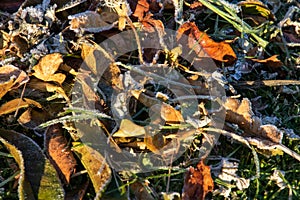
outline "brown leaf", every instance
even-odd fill
[[[136,4],[134,1],[129,1],[130,5],[132,5],[131,7],[133,12],[135,12],[131,15],[138,18],[138,20],[142,20],[144,17],[146,12],[147,13],[149,10],[149,6],[150,6],[147,0],[138,0]],[[134,7],[136,8],[133,8]]]
[[[281,143],[282,138],[282,134],[280,130],[275,126],[269,124],[265,125],[261,125],[261,120],[257,117],[254,114],[252,110],[251,103],[247,98],[244,98],[241,102],[237,99],[229,98],[227,98],[225,103],[224,105],[226,109],[226,121],[237,124],[244,130],[246,135],[250,135],[263,138],[268,139],[276,143]]]
[[[149,191],[150,188],[149,187],[146,183],[139,182],[137,181],[130,185],[130,188],[133,192],[136,200],[154,200],[154,198]]]
[[[190,167],[188,172],[187,172],[185,176],[183,189],[182,200],[204,200],[207,193],[213,191],[214,185],[212,177],[211,179],[210,167],[205,165],[202,160],[198,163],[196,168]]]
[[[62,57],[60,53],[52,53],[54,54],[49,54],[45,56],[40,60],[38,64],[33,67],[34,72],[35,71],[32,75],[33,75],[39,79],[40,79],[47,82],[49,81],[53,81],[58,83],[61,84],[64,82],[66,76],[64,74],[60,73],[55,73],[63,62],[63,61]]]
[[[37,79],[31,79],[29,83],[28,82],[28,87],[33,88],[31,89],[36,89],[45,92],[56,92],[62,96],[67,102],[70,102],[70,100],[66,94],[62,87],[54,85],[54,84],[49,83],[41,81]]]
[[[132,137],[145,136],[145,128],[142,126],[140,126],[127,119],[123,119],[121,122],[119,130],[112,135],[115,137]]]
[[[279,55],[274,55],[266,59],[260,60],[262,59],[256,59],[252,58],[251,60],[256,62],[261,63],[269,67],[276,68],[283,66],[283,63],[276,57]]]
[[[50,161],[57,171],[60,176],[62,181],[66,184],[70,183],[70,178],[73,173],[74,173],[76,168],[76,164],[77,164],[72,152],[68,146],[68,142],[64,136],[62,127],[58,123],[47,128],[46,132],[45,133],[45,147],[46,153],[50,160]]]
[[[200,58],[204,56],[206,54],[215,60],[224,62],[231,63],[237,59],[236,55],[231,46],[223,41],[221,42],[216,42],[211,39],[205,32],[200,31],[194,22],[187,22],[180,26],[180,27],[177,32],[177,36],[176,37],[178,42],[182,37],[185,33],[188,37],[188,41],[184,41],[188,42],[188,46],[191,50],[192,48]]]
[[[87,31],[92,32],[94,33],[99,32],[113,28],[114,24],[110,24],[104,21],[101,16],[97,13],[92,11],[84,11],[86,12],[79,13],[72,16],[69,16],[69,19],[71,19],[70,24],[70,29],[76,31],[74,32]]]
[[[43,123],[50,119],[50,115],[45,110],[39,109],[29,108],[24,112],[23,112],[21,116],[18,118],[18,122],[23,126],[30,129],[34,129],[35,128],[42,123]]]
[[[31,106],[29,105],[33,105],[39,108],[42,108],[41,104],[33,100],[26,98],[19,98],[12,100],[1,105],[0,110],[0,116],[6,114],[8,114],[17,110],[21,108],[25,108]]]
[[[9,91],[13,89],[17,88],[21,85],[29,81],[29,78],[25,72],[12,65],[7,65],[0,67],[0,98],[1,98]]]

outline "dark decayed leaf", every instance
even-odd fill
[[[63,134],[63,130],[60,124],[56,124],[47,128],[46,132],[45,133],[45,147],[46,153],[50,159],[50,161],[53,165],[57,171],[60,176],[62,181],[67,184],[70,182],[70,178],[73,173],[74,173],[76,165],[76,161],[73,155],[73,153],[68,146],[68,142],[66,138],[65,138]]]
[[[31,139],[24,135],[16,132],[8,130],[0,129],[0,140],[6,147],[11,153],[18,164],[21,171],[21,175],[19,179],[18,196],[20,200],[35,199],[53,199],[57,200],[64,199],[64,192],[55,170],[48,160],[44,156],[42,151],[38,145]]]

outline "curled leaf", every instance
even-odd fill
[[[12,65],[7,65],[0,67],[0,98],[1,98],[9,91],[13,89],[17,88],[21,85],[29,81],[29,78],[25,72]]]
[[[73,155],[73,153],[68,147],[68,142],[64,136],[62,130],[61,125],[57,124],[56,124],[47,128],[46,132],[45,133],[45,148],[46,152],[50,159],[50,161],[58,172],[60,176],[64,183],[69,183],[71,175],[74,173],[76,165],[76,161]]]
[[[277,143],[281,143],[282,137],[282,133],[276,126],[268,124],[266,125],[262,125],[261,121],[259,118],[255,116],[252,110],[251,103],[247,98],[244,98],[241,102],[237,99],[229,98],[228,97],[224,105],[226,109],[226,121],[234,123],[239,125],[245,132],[245,134],[249,134],[253,136],[260,137],[271,140],[273,142]]]
[[[19,166],[21,170],[21,175],[19,179],[18,196],[20,200],[31,199],[55,199],[60,200],[64,199],[64,192],[55,170],[48,160],[44,156],[42,151],[38,145],[31,139],[24,135],[13,131],[8,130],[0,129],[0,140],[7,148],[13,156]]]
[[[42,108],[42,105],[35,101],[30,99],[25,98],[21,99],[22,98],[17,98],[1,105],[0,110],[0,115],[8,114],[17,110],[21,108],[25,108],[31,106],[29,105],[33,105],[39,108]]]

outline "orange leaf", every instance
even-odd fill
[[[48,128],[45,134],[45,145],[46,153],[50,159],[50,161],[57,171],[61,178],[64,183],[68,183],[70,182],[70,178],[73,173],[75,170],[76,165],[76,161],[73,155],[73,153],[68,146],[68,142],[64,136],[63,135],[61,125],[57,124],[56,124],[49,127]]]
[[[22,98],[18,98],[7,102],[0,107],[0,116],[6,114],[13,112],[21,108],[25,108],[31,106],[29,105],[33,105],[39,108],[42,108],[42,106],[37,102],[33,100],[25,98],[21,99]]]
[[[184,33],[188,36],[188,47],[194,50],[198,56],[198,57],[202,57],[206,54],[215,60],[224,62],[231,63],[237,59],[235,58],[237,58],[235,53],[229,44],[224,42],[225,41],[220,42],[216,42],[211,39],[205,32],[200,31],[194,22],[189,22],[185,23],[178,29],[177,34],[177,41],[181,40]],[[185,42],[181,43],[185,45]]]
[[[24,71],[23,71],[12,65],[6,65],[1,67],[0,68],[0,98],[2,98],[9,90],[17,88],[21,85],[27,82],[28,82],[29,78]]]
[[[274,55],[266,59],[260,60],[261,59],[256,59],[252,58],[251,60],[256,62],[264,64],[269,67],[272,67],[277,68],[283,66],[283,63],[276,57],[279,55]]]
[[[182,200],[204,200],[207,193],[213,191],[214,185],[212,177],[211,179],[210,167],[205,165],[202,160],[198,163],[196,168],[190,167],[189,170],[185,176],[184,184],[183,189],[183,193]]]
[[[142,20],[144,18],[144,14],[148,12],[149,10],[149,2],[148,4],[147,0],[138,0],[136,4],[134,5],[134,1],[131,1],[132,5],[133,3],[133,8],[134,6],[136,7],[132,9],[134,10],[133,16],[139,18],[137,19]]]
[[[33,75],[39,79],[43,80],[44,81],[53,81],[58,83],[61,84],[64,82],[66,76],[64,74],[60,73],[55,73],[63,62],[63,60],[61,54],[57,53],[52,53],[54,54],[49,54],[45,56],[40,60],[38,64],[33,67],[34,72]]]

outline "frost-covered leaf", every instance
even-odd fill
[[[39,79],[40,79],[47,82],[49,81],[53,81],[58,83],[61,84],[63,83],[66,77],[64,74],[60,73],[55,73],[63,62],[62,55],[59,53],[52,53],[54,54],[49,54],[43,57],[36,66],[33,67],[34,72],[35,71],[32,75],[33,75]]]
[[[16,67],[12,65],[7,65],[0,67],[0,99],[9,91],[13,89],[15,89],[27,82],[29,81],[29,78],[25,72]]]
[[[111,170],[105,159],[99,152],[92,148],[84,144],[79,144],[74,146],[73,145],[72,149],[80,159],[81,162],[87,171],[90,178],[93,184],[94,189],[98,197],[100,197],[102,192],[110,181],[111,179],[112,173],[111,175]]]
[[[245,98],[240,101],[238,99],[228,98],[227,99],[224,105],[226,109],[226,121],[237,124],[245,131],[245,134],[264,138],[276,143],[281,143],[282,137],[283,136],[281,131],[275,126],[270,124],[262,125],[260,118],[259,118],[253,114],[251,103],[249,99]]]
[[[108,23],[103,20],[101,16],[97,13],[92,11],[84,11],[86,12],[76,14],[68,17],[71,21],[70,22],[70,29],[75,31],[76,32],[88,31],[89,32],[95,33],[111,29],[114,27],[115,23],[111,24]]]
[[[39,108],[42,108],[42,105],[35,101],[30,99],[24,98],[19,98],[12,100],[1,105],[0,110],[0,115],[8,114],[17,110],[21,108],[25,108],[31,106],[29,105],[33,105]]]
[[[64,192],[55,170],[43,153],[39,146],[31,139],[24,135],[13,131],[8,130],[0,129],[0,140],[6,147],[11,153],[18,164],[21,171],[21,175],[19,179],[18,196],[20,200],[35,199],[51,199],[64,200]]]

